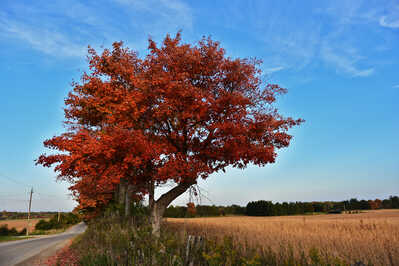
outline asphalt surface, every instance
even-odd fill
[[[79,223],[69,229],[63,233],[55,235],[45,236],[38,238],[23,240],[18,240],[4,243],[0,243],[0,266],[10,266],[15,265],[29,259],[30,258],[37,255],[41,252],[61,242],[74,237],[75,236],[84,232],[87,226],[83,223]]]

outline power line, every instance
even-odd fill
[[[27,199],[23,199],[9,198],[3,199],[5,198],[0,198],[0,201],[14,201],[27,202],[28,200]]]
[[[57,195],[46,194],[39,192],[34,192],[40,196],[43,196],[49,198],[47,197],[54,198],[61,200],[65,200],[67,198],[63,198]]]
[[[15,180],[15,179],[9,177],[1,173],[0,172],[0,177],[2,177],[2,178],[12,182],[16,184],[25,186],[26,187],[30,187],[28,186],[27,185]]]
[[[31,187],[27,185],[7,176],[0,172],[0,177],[7,180],[19,185],[23,185],[22,186],[30,188]],[[51,197],[59,199],[61,199],[58,195],[54,195],[43,193],[34,192],[37,194],[44,196]],[[2,193],[1,191],[0,193]]]

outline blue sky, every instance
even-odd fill
[[[107,0],[85,1],[74,0],[34,1],[3,0],[0,9],[0,73],[2,102],[0,106],[0,209],[15,210],[27,210],[27,193],[30,187],[34,188],[33,210],[69,210],[75,205],[68,195],[67,184],[54,182],[55,174],[50,170],[34,165],[33,160],[45,151],[42,141],[63,132],[63,101],[71,87],[69,82],[79,79],[82,72],[87,69],[86,57],[88,44],[99,50],[101,46],[108,47],[115,41],[122,40],[130,47],[145,56],[148,36],[159,41],[168,33],[173,34],[182,29],[184,42],[194,42],[210,34],[214,40],[218,40],[231,57],[256,57],[264,61],[262,67],[266,80],[288,88],[288,93],[279,99],[278,106],[283,114],[306,119],[306,123],[291,131],[295,138],[289,148],[281,151],[276,163],[263,168],[249,167],[245,170],[228,169],[227,173],[218,173],[199,183],[205,196],[202,204],[245,204],[249,201],[260,199],[279,201],[341,200],[352,198],[384,198],[399,192],[399,120],[398,116],[399,82],[399,3],[395,1],[183,1],[177,0],[165,1]],[[174,204],[187,204],[187,195],[182,195]]]

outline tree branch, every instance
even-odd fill
[[[165,193],[156,201],[157,205],[165,206],[165,207],[169,205],[172,201],[185,192],[191,185],[195,184],[195,180],[194,182],[189,182],[181,183],[176,186],[172,189]]]

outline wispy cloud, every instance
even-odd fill
[[[39,7],[35,6],[20,6],[17,2],[15,6],[12,5],[8,6],[9,12],[0,12],[0,38],[4,40],[16,40],[34,50],[56,57],[78,57],[82,58],[87,52],[88,39],[87,37],[91,35],[85,33],[85,27],[89,21],[94,24],[94,17],[88,14],[86,15],[82,14],[89,11],[84,9],[84,6],[76,6],[76,12],[73,12],[69,9],[63,9],[63,13],[58,9],[52,5]],[[71,0],[70,5],[75,7],[75,2]],[[74,23],[67,23],[68,20]]]
[[[265,74],[269,74],[283,70],[285,68],[282,66],[277,66],[279,67],[275,67],[267,68],[263,69],[263,71]]]
[[[152,18],[144,23],[147,28],[151,28],[151,32],[156,32],[162,29],[174,27],[176,29],[186,28],[191,29],[193,25],[193,17],[191,8],[187,4],[182,1],[178,0],[151,0],[147,1],[133,0],[112,0],[115,2],[126,6],[130,8],[136,12],[139,11],[145,11],[145,12],[153,15]]]
[[[0,17],[0,30],[5,34],[9,34],[9,37],[14,38],[20,39],[28,44],[34,49],[42,52],[46,54],[57,56],[77,56],[81,57],[86,53],[87,47],[74,42],[65,35],[60,32],[54,32],[44,28],[40,29],[41,28],[31,27],[28,25],[11,20]]]
[[[304,7],[301,2],[293,3],[287,7],[276,4],[265,3],[248,5],[238,2],[230,7],[230,13],[234,10],[245,10],[245,16],[232,16],[226,13],[225,17],[226,23],[232,30],[242,30],[243,25],[249,29],[252,36],[263,42],[263,50],[271,56],[264,58],[271,66],[275,65],[296,71],[300,71],[309,66],[316,66],[323,64],[339,73],[356,77],[366,77],[375,73],[377,65],[373,61],[369,47],[364,47],[363,43],[358,41],[363,37],[358,35],[365,33],[356,30],[369,28],[371,23],[376,30],[379,26],[377,16],[382,13],[380,9],[369,8],[362,0],[354,2],[341,2],[337,4],[322,3],[314,8]],[[268,10],[268,16],[264,16],[263,10]]]
[[[351,75],[355,77],[366,77],[372,75],[374,72],[374,68],[359,69],[355,64],[362,58],[356,54],[356,50],[348,48],[346,50],[342,49],[335,49],[330,46],[326,41],[321,48],[320,54],[322,58],[325,62],[329,63],[337,67],[337,70],[342,71]]]
[[[395,85],[394,84],[393,88],[399,88],[399,84]]]
[[[386,16],[382,16],[379,21],[379,24],[384,27],[393,28],[399,28],[399,18],[395,19],[390,19],[390,18]]]
[[[148,36],[159,37],[164,36],[166,32],[172,32],[181,29],[191,29],[193,22],[192,11],[188,5],[179,0],[153,0],[149,1],[121,0],[103,0],[101,5],[90,1],[84,2],[75,0],[57,1],[39,4],[34,2],[29,5],[22,5],[17,2],[8,5],[4,11],[0,11],[0,40],[17,40],[40,52],[57,57],[82,57],[86,54],[88,45],[95,47],[102,45],[108,45],[115,41],[124,40],[131,48],[141,51],[146,47]],[[114,8],[104,8],[104,1],[107,5],[112,4]],[[133,37],[132,32],[136,33]]]

